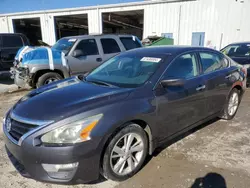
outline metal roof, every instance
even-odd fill
[[[86,38],[90,38],[94,36],[108,36],[113,37],[111,36],[126,37],[131,37],[134,35],[127,35],[123,34],[125,35],[115,34],[90,34],[88,35],[84,35],[70,36],[64,37],[61,39],[79,39]]]
[[[47,10],[31,11],[14,13],[0,14],[0,17],[5,16],[14,16],[19,15],[36,14],[53,13],[60,12],[77,11],[86,10],[101,9],[110,8],[134,6],[147,5],[154,4],[169,3],[180,2],[195,1],[199,1],[197,0],[159,0],[155,1],[146,1],[138,2],[122,3],[116,4],[100,5],[94,6],[80,7],[74,8],[56,9]]]

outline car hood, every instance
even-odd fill
[[[37,47],[28,46],[21,48],[17,53],[15,57],[16,60],[20,60],[17,62],[21,64],[18,66],[24,66],[32,64],[49,64],[49,58],[48,51],[50,51],[52,55],[53,63],[56,64],[62,64],[62,52],[59,50],[53,48],[45,47]],[[21,58],[23,60],[20,62]]]
[[[76,77],[68,79],[62,81],[56,82],[33,91],[18,101],[12,110],[13,114],[19,117],[32,120],[37,120],[56,121],[96,108],[119,101],[127,97],[132,90],[127,88],[119,88],[107,87],[81,81]]]

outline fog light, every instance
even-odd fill
[[[42,165],[44,169],[48,174],[51,178],[58,179],[72,179],[76,171],[78,166],[78,162],[74,163],[66,164],[42,164]]]

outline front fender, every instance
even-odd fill
[[[39,71],[51,71],[58,70],[56,71],[61,71],[65,79],[66,78],[70,77],[69,71],[67,67],[60,65],[56,65],[54,66],[54,70],[52,70],[50,68],[49,64],[31,64],[33,65],[28,65],[30,71],[29,71],[31,75],[33,75],[37,73]]]
[[[96,136],[106,135],[102,139],[101,144],[103,148],[112,136],[118,132],[121,129],[129,122],[139,120],[144,122],[148,125],[143,129],[148,133],[149,137],[150,150],[149,152],[151,155],[156,146],[157,141],[157,137],[159,129],[157,128],[156,121],[157,116],[156,111],[156,107],[153,103],[154,99],[147,99],[133,100],[110,105],[111,106],[106,107],[103,119],[101,124],[94,130],[93,134]]]

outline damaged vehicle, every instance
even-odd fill
[[[33,88],[37,88],[43,85],[76,75],[86,74],[94,69],[105,61],[118,53],[143,46],[137,37],[130,35],[84,35],[82,36],[67,37],[60,39],[53,47],[32,47],[26,46],[20,49],[17,54],[15,60],[14,65],[11,69],[12,77],[15,81],[15,84],[20,87],[24,87],[28,85]]]

